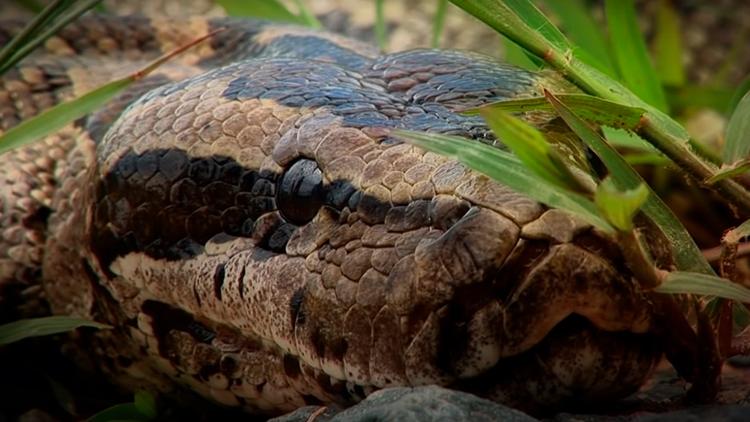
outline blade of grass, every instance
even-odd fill
[[[132,403],[125,403],[114,405],[97,413],[85,421],[90,422],[113,422],[118,421],[139,422],[152,421],[154,418],[144,414]]]
[[[501,39],[504,52],[504,58],[506,62],[522,68],[535,71],[542,68],[543,62],[537,58],[529,55],[525,50],[506,37],[501,35]]]
[[[564,190],[582,193],[590,193],[594,186],[585,186],[571,171],[555,149],[550,145],[542,134],[537,129],[523,121],[508,114],[500,111],[482,108],[480,113],[494,133],[519,159],[528,169],[551,184],[556,185]]]
[[[305,18],[294,14],[287,9],[280,1],[276,0],[250,1],[238,0],[216,0],[216,3],[222,7],[229,16],[238,16],[253,17],[277,21],[296,23],[304,25],[307,24]]]
[[[560,30],[548,20],[546,16],[531,2],[527,0],[508,0],[504,2],[512,10],[530,27],[534,29],[543,37],[558,48],[565,50],[572,50],[573,46],[570,42]]]
[[[619,72],[625,82],[626,86],[644,100],[662,111],[667,111],[666,99],[660,83],[656,76],[653,65],[649,57],[645,42],[639,29],[634,2],[633,0],[605,0],[605,9],[611,41]]]
[[[604,100],[598,97],[584,94],[557,94],[556,96],[574,109],[579,115],[587,120],[603,126],[602,130],[612,144],[620,147],[634,149],[660,155],[657,149],[634,133],[630,132],[638,129],[642,117],[647,110],[637,107],[629,106],[612,101]],[[476,108],[465,110],[461,112],[468,115],[478,114],[480,108],[485,108],[514,113],[521,113],[531,111],[552,111],[553,107],[545,97],[530,97],[532,98],[509,99],[496,102]]]
[[[40,13],[45,7],[36,0],[16,0],[15,3],[27,10],[35,14]]]
[[[708,185],[712,185],[722,180],[738,176],[743,174],[750,170],[750,159],[742,159],[730,165],[723,166],[710,178],[704,182]]]
[[[294,0],[298,10],[298,16],[303,19],[306,25],[315,28],[322,28],[321,22],[317,19],[310,9],[308,8],[303,0]]]
[[[614,148],[610,145],[590,126],[573,112],[569,106],[564,103],[552,93],[545,91],[545,95],[556,111],[566,123],[606,165],[615,184],[621,189],[633,189],[642,184],[646,184],[639,174],[634,170]],[[659,228],[669,241],[678,268],[682,270],[713,274],[713,271],[698,247],[677,218],[658,196],[649,188],[650,194],[643,207],[644,212]]]
[[[442,35],[447,10],[448,0],[437,0],[435,14],[433,18],[433,23],[431,43],[431,48],[439,48],[440,43],[440,39]]]
[[[378,46],[381,50],[385,50],[387,47],[387,41],[386,26],[384,10],[384,0],[376,0],[375,3],[376,20],[375,23],[375,31],[376,39]]]
[[[43,32],[24,44],[14,51],[10,57],[4,60],[0,60],[0,74],[2,74],[21,60],[49,38],[58,32],[62,28],[101,2],[103,0],[85,0],[82,4],[72,7],[64,14],[57,19]]]
[[[544,4],[560,19],[562,28],[571,40],[582,49],[576,50],[576,54],[584,61],[590,64],[612,77],[617,77],[616,68],[611,57],[611,49],[608,44],[606,34],[600,29],[601,25],[594,19],[589,6],[582,0],[568,0],[564,1],[554,0],[545,0]]]
[[[726,115],[731,116],[736,108],[739,104],[741,100],[750,90],[750,75],[748,75],[739,85],[733,92],[727,108]]]
[[[746,158],[750,155],[750,92],[748,92],[742,98],[735,109],[727,125],[726,134],[726,140],[723,151],[722,156],[723,161],[728,164]]]
[[[595,197],[595,203],[607,221],[620,231],[631,231],[633,228],[633,219],[647,199],[649,195],[649,190],[644,183],[639,185],[633,189],[622,190],[615,186],[611,178],[608,177],[598,185]]]
[[[555,96],[575,110],[580,116],[589,121],[602,125],[633,130],[637,129],[646,110],[602,99],[594,96],[583,94],[560,94]],[[533,111],[554,111],[553,106],[544,96],[537,97],[503,100],[463,111],[464,115],[481,114],[481,110],[500,111],[514,113]]]
[[[647,141],[657,148],[683,171],[698,181],[702,181],[712,176],[716,171],[715,167],[693,151],[689,145],[689,136],[686,130],[668,115],[639,98],[624,86],[593,67],[579,60],[569,52],[558,48],[529,26],[502,0],[450,0],[455,4],[492,27],[534,55],[545,60],[550,66],[587,93],[612,101],[643,108],[647,110],[640,133]],[[750,192],[734,181],[728,179],[717,182],[715,188],[729,204],[744,213],[750,214]]]
[[[47,135],[60,129],[70,122],[75,120],[99,108],[123,89],[132,83],[143,78],[162,64],[191,47],[223,30],[219,29],[196,39],[185,45],[179,47],[155,60],[143,68],[123,78],[111,82],[101,86],[79,97],[67,102],[59,104],[33,117],[10,129],[0,137],[0,154],[17,147],[40,139]]]
[[[653,43],[655,67],[662,82],[667,85],[679,87],[685,84],[685,71],[682,58],[683,56],[682,32],[680,22],[680,17],[675,8],[671,0],[660,0],[657,16],[656,30]]]
[[[723,114],[731,106],[735,90],[724,87],[720,87],[689,84],[685,84],[679,87],[667,87],[666,92],[667,98],[670,105],[674,112],[680,112],[681,110],[699,108],[711,108]]]
[[[41,28],[69,6],[70,0],[55,0],[48,5],[38,14],[17,34],[0,50],[0,66],[6,70],[11,66],[6,64],[17,51],[17,50],[30,40],[36,32],[38,32]]]
[[[91,327],[100,329],[107,328],[111,328],[111,326],[79,318],[64,316],[52,316],[40,318],[23,319],[0,325],[0,345],[10,344],[28,338],[56,334],[67,332],[80,327]]]
[[[724,240],[725,242],[737,244],[744,238],[750,236],[750,220],[747,220],[735,228],[727,232],[724,236]]]
[[[661,293],[680,294],[693,294],[719,297],[745,303],[750,303],[750,290],[740,285],[720,277],[699,273],[680,271],[674,271],[669,274],[661,285],[654,290]]]
[[[398,130],[393,134],[426,150],[453,157],[470,168],[480,172],[520,193],[524,194],[548,206],[563,209],[583,219],[599,229],[609,233],[614,233],[614,228],[600,216],[594,203],[584,196],[571,192],[562,192],[558,185],[552,184],[530,172],[513,154],[488,145],[458,137],[427,133]]]

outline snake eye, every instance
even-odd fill
[[[287,221],[297,225],[302,225],[313,219],[324,202],[325,196],[322,173],[315,161],[307,159],[300,159],[290,166],[279,180],[276,197],[277,206],[282,215]]]

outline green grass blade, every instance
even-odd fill
[[[385,50],[387,47],[387,37],[386,24],[384,10],[384,0],[376,0],[375,3],[376,20],[375,23],[375,33],[376,39],[378,46],[381,50]]]
[[[728,243],[738,243],[744,238],[750,236],[750,220],[747,220],[741,224],[737,227],[731,230],[724,235],[724,241]]]
[[[568,36],[580,49],[575,52],[582,60],[590,64],[612,77],[617,77],[616,68],[612,60],[610,47],[607,41],[607,36],[601,29],[601,25],[593,17],[589,6],[582,0],[545,0],[544,4],[560,19],[562,28]]]
[[[323,28],[321,23],[307,6],[303,0],[294,0],[294,2],[297,7],[299,13],[298,14],[299,17],[304,20],[305,24],[313,28]]]
[[[560,94],[555,96],[562,101],[582,117],[587,120],[602,125],[633,130],[637,129],[646,110],[641,108],[630,106],[584,94]],[[473,109],[466,110],[464,114],[478,114],[482,110],[500,111],[514,113],[533,111],[554,111],[553,107],[545,97],[530,97],[532,98],[510,99],[496,102]]]
[[[466,166],[482,173],[499,182],[548,206],[562,209],[583,219],[599,229],[609,233],[614,233],[614,228],[600,216],[594,203],[584,196],[571,192],[562,192],[558,185],[553,184],[535,175],[525,167],[517,157],[510,153],[488,145],[458,137],[427,133],[397,130],[394,134],[426,150],[455,158]]]
[[[535,71],[541,69],[543,65],[543,61],[540,62],[538,58],[531,56],[522,48],[506,37],[501,35],[502,46],[504,51],[504,59],[506,62],[525,69]]]
[[[302,17],[294,14],[287,9],[280,1],[276,0],[248,1],[242,0],[216,0],[216,3],[220,5],[226,12],[229,16],[250,17],[254,17],[276,21],[296,23],[304,25],[307,24],[306,20]]]
[[[623,85],[595,68],[578,59],[568,51],[559,49],[530,27],[501,0],[451,0],[457,5],[510,39],[536,56],[543,59],[554,69],[558,71],[585,92],[609,100],[646,109],[642,127],[639,132],[645,139],[676,164],[678,168],[698,180],[703,180],[712,176],[715,171],[713,166],[689,147],[689,135],[685,129],[667,114],[641,99]],[[715,189],[722,194],[727,203],[746,213],[750,213],[750,192],[732,180],[723,180],[718,182]]]
[[[41,318],[23,319],[0,325],[0,345],[10,344],[27,338],[41,336],[56,334],[67,332],[80,327],[107,328],[111,328],[111,326],[79,318],[63,316],[51,316]]]
[[[533,28],[537,31],[546,39],[551,43],[560,49],[567,50],[572,50],[573,46],[561,31],[529,0],[506,0],[504,3],[520,17],[529,27]],[[494,1],[488,1],[489,5]]]
[[[711,108],[723,114],[730,108],[736,91],[726,87],[685,84],[678,87],[667,87],[666,92],[668,101],[674,113],[679,113],[683,110],[687,109],[704,108]]]
[[[750,168],[750,160],[746,159],[741,160],[737,161],[732,164],[727,166],[723,166],[711,177],[704,182],[708,185],[712,185],[722,180],[738,176],[747,172]]]
[[[44,8],[44,6],[36,0],[16,0],[15,3],[27,10],[35,14],[40,13]]]
[[[654,55],[655,67],[662,82],[667,85],[672,86],[683,86],[686,80],[685,71],[682,58],[684,53],[680,17],[671,0],[661,0],[657,16],[656,31],[654,38]]]
[[[0,75],[16,64],[65,26],[101,2],[103,0],[86,0],[81,4],[74,7],[70,7],[70,10],[65,10],[65,14],[61,16],[53,22],[50,25],[46,30],[37,35],[14,51],[10,57],[5,60],[0,61]]]
[[[731,116],[734,112],[734,111],[739,104],[742,99],[750,90],[750,75],[747,75],[743,81],[739,85],[731,94],[731,98],[728,105],[726,115]]]
[[[573,112],[570,107],[559,100],[560,99],[547,91],[546,96],[557,112],[570,127],[602,161],[606,165],[615,184],[621,189],[633,189],[645,182],[641,177],[612,146],[607,143],[595,130]],[[694,241],[673,213],[654,192],[652,190],[642,209],[647,216],[656,224],[669,241],[678,268],[682,270],[713,274],[713,271]]]
[[[154,418],[144,414],[136,407],[134,403],[122,403],[110,407],[101,411],[87,419],[87,422],[120,422],[124,421],[133,422],[142,422],[154,420]]]
[[[44,25],[48,23],[65,10],[69,6],[70,0],[55,0],[49,4],[38,14],[17,34],[0,50],[0,75],[14,64],[10,60],[15,53],[23,46],[31,40],[34,36]]]
[[[730,164],[742,159],[747,158],[750,154],[750,92],[747,92],[742,98],[735,109],[727,125],[726,134],[726,142],[722,154],[722,158],[725,163]]]
[[[89,92],[73,100],[59,104],[32,118],[26,120],[17,126],[13,127],[0,137],[0,154],[23,145],[36,141],[62,128],[69,123],[99,108],[132,82],[130,79],[122,79],[104,85]]]
[[[447,10],[448,0],[437,0],[436,9],[435,14],[433,18],[433,23],[431,43],[431,48],[439,48],[440,44],[440,40],[443,31],[445,20]]]
[[[675,271],[668,274],[666,280],[654,290],[661,293],[680,294],[691,294],[711,296],[734,300],[745,303],[750,303],[750,290],[740,285],[720,277],[699,273],[679,271]]]
[[[633,219],[647,199],[649,195],[649,190],[645,184],[640,184],[636,188],[632,189],[621,190],[614,185],[611,178],[608,178],[598,185],[595,197],[595,203],[607,221],[620,231],[629,231],[633,229]]]
[[[158,411],[155,397],[147,391],[137,391],[134,395],[134,399],[133,403],[136,409],[142,414],[152,419],[157,417]]]
[[[605,0],[605,8],[610,37],[619,71],[619,73],[628,87],[641,98],[662,111],[667,111],[667,105],[664,93],[649,56],[646,45],[638,25],[634,0]]]
[[[590,190],[577,179],[557,152],[548,142],[539,130],[521,120],[506,113],[489,109],[480,109],[480,113],[495,134],[520,160],[529,170],[549,183],[568,191],[588,193]]]
[[[69,123],[99,108],[130,84],[144,77],[162,64],[189,48],[221,31],[220,29],[196,39],[185,45],[181,46],[162,56],[130,75],[103,85],[79,97],[67,102],[56,105],[10,129],[0,137],[0,154],[12,149],[35,141],[62,128]]]

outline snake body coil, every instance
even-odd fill
[[[527,72],[469,52],[427,50],[381,55],[368,46],[330,34],[252,21],[196,19],[182,22],[100,17],[83,19],[48,42],[46,48],[3,77],[0,87],[0,128],[4,130],[47,107],[136,68],[186,40],[221,26],[227,28],[210,42],[169,63],[99,111],[35,145],[9,152],[0,163],[0,222],[0,294],[8,304],[42,283],[45,301],[54,313],[78,315],[113,325],[113,329],[77,335],[105,373],[123,385],[175,392],[188,389],[224,404],[258,412],[283,412],[311,403],[352,404],[378,388],[401,385],[440,384],[524,407],[555,406],[575,400],[616,399],[637,390],[662,354],[654,340],[654,316],[649,296],[639,290],[613,243],[591,227],[562,212],[541,205],[445,157],[426,152],[390,137],[390,128],[405,128],[493,140],[481,119],[457,114],[457,110],[505,98],[537,95],[541,89],[568,89],[554,74]],[[553,132],[557,126],[542,119],[538,124]]]

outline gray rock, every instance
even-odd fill
[[[655,414],[634,418],[634,422],[743,422],[750,421],[750,406],[734,405],[710,405],[708,406],[694,407],[682,410],[659,414]]]
[[[434,421],[456,422],[465,421],[470,422],[495,421],[518,422],[533,422],[538,420],[521,412],[470,394],[434,386],[410,388],[392,388],[381,390],[370,395],[363,402],[340,412],[330,409],[314,418],[315,422],[384,422],[397,421],[401,422]],[[308,406],[286,415],[270,420],[274,422],[305,422],[320,407]]]

